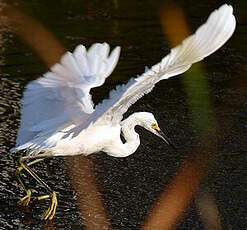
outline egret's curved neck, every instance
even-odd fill
[[[135,132],[135,126],[138,125],[139,125],[138,118],[137,120],[135,114],[130,115],[128,118],[121,122],[121,127],[122,133],[127,143],[137,142],[135,141],[139,140],[139,136],[138,133]],[[139,142],[138,146],[140,144]]]
[[[136,125],[140,125],[136,116],[134,115],[136,114],[133,114],[121,122],[121,131],[123,136],[126,141],[125,143],[122,142],[119,135],[119,141],[117,147],[115,144],[114,149],[110,149],[113,151],[108,151],[108,154],[112,156],[119,157],[126,157],[130,155],[135,152],[140,144],[140,140],[139,136],[135,131],[135,129],[134,129]]]
[[[140,139],[138,133],[135,132],[135,127],[136,125],[140,125],[140,122],[135,113],[131,115],[128,118],[121,122],[121,128],[122,134],[124,138],[126,141],[123,145],[126,151],[126,154],[130,155],[131,154],[135,152],[140,144]]]

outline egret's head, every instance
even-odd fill
[[[160,128],[159,129],[158,123],[154,117],[155,116],[151,113],[145,112],[140,112],[138,115],[138,116],[141,121],[140,125],[149,131],[156,135],[162,139],[169,145],[175,149],[176,149],[174,145],[171,142],[168,137],[164,134]]]

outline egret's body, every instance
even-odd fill
[[[56,194],[28,167],[33,164],[48,156],[64,156],[82,154],[87,155],[102,151],[112,156],[119,157],[125,157],[135,152],[140,143],[139,135],[135,132],[134,127],[139,125],[165,140],[169,144],[171,144],[167,137],[160,130],[157,122],[151,113],[143,112],[135,113],[122,121],[123,115],[133,103],[152,90],[156,83],[160,81],[182,73],[189,69],[192,64],[201,60],[221,47],[231,36],[234,31],[236,22],[232,12],[232,6],[224,5],[212,13],[206,23],[201,26],[195,33],[187,38],[178,46],[172,49],[170,53],[161,60],[161,62],[146,70],[142,75],[132,79],[125,85],[120,86],[110,92],[110,97],[95,107],[90,94],[90,88],[101,86],[114,69],[119,58],[120,48],[116,47],[109,56],[109,44],[94,44],[88,51],[80,44],[73,53],[68,52],[61,58],[61,63],[53,66],[50,71],[40,78],[29,83],[22,99],[21,122],[15,148],[11,151],[27,150],[29,155],[20,159],[21,166],[17,171],[17,175],[27,194],[19,203],[26,206],[30,201],[31,191],[26,189],[19,176],[22,169],[27,171],[51,193],[41,199],[50,197],[52,202],[44,218],[52,219],[56,209]],[[33,159],[31,163],[23,164],[27,159]],[[125,142],[119,137],[123,135]]]
[[[108,146],[112,144],[117,141],[119,144],[120,133],[121,129],[120,125],[118,125],[113,127],[107,126],[91,126],[87,128],[81,132],[76,137],[72,138],[71,139],[70,141],[66,140],[62,140],[58,143],[56,147],[52,148],[51,147],[51,152],[56,156],[63,156],[66,149],[67,153],[66,155],[76,155],[80,154],[87,155],[98,152],[103,151],[104,147],[104,146]]]
[[[101,151],[105,152],[109,155],[116,157],[125,157],[135,152],[138,147],[140,143],[140,139],[138,133],[136,133],[134,128],[138,125],[143,127],[157,135],[159,135],[159,133],[155,131],[157,129],[152,129],[152,124],[158,125],[154,117],[151,113],[143,112],[139,112],[133,114],[119,124],[113,125],[97,125],[97,123],[88,127],[82,131],[75,137],[62,140],[55,147],[50,149],[50,150],[54,156],[63,156],[65,151],[68,153],[65,155],[76,155],[80,154],[87,155]],[[123,143],[120,137],[121,133],[127,142]],[[168,141],[168,138],[165,139]]]

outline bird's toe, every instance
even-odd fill
[[[29,203],[31,198],[31,190],[29,189],[25,192],[27,193],[25,197],[24,197],[18,201],[18,205],[23,206],[28,206]]]

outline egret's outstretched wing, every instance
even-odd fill
[[[64,136],[60,134],[52,138],[53,141],[44,142],[51,137],[58,129],[64,128],[69,125],[75,125],[79,122],[81,123],[89,117],[94,111],[93,104],[90,93],[91,88],[100,86],[111,73],[115,67],[119,58],[120,48],[116,47],[109,57],[109,45],[105,43],[101,44],[97,43],[90,47],[88,52],[83,45],[77,46],[73,53],[67,52],[61,59],[61,63],[53,66],[50,72],[48,72],[42,77],[28,84],[21,102],[22,106],[21,113],[21,122],[16,143],[16,147],[13,151],[26,148],[31,148],[48,147],[55,143]]]
[[[121,121],[123,115],[128,109],[128,108],[145,94],[149,93],[157,82],[182,73],[189,69],[192,64],[201,60],[215,51],[219,48],[230,38],[234,31],[236,22],[235,23],[235,18],[232,13],[233,11],[232,7],[228,5],[223,5],[217,10],[211,13],[206,23],[199,27],[195,33],[187,38],[178,46],[171,50],[170,54],[163,58],[161,62],[155,65],[139,77],[133,78],[125,85],[119,86],[114,90],[110,92],[109,99],[104,100],[101,104],[97,105],[92,117],[92,121],[99,123],[109,122],[114,124]]]

